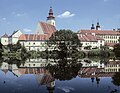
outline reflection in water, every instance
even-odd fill
[[[70,64],[66,64],[65,66],[57,64],[56,65],[50,64],[49,65],[45,67],[41,67],[41,65],[33,65],[37,63],[32,61],[31,63],[28,62],[27,64],[31,64],[30,66],[24,65],[26,66],[20,65],[22,66],[18,68],[16,65],[17,64],[9,64],[5,62],[1,63],[1,68],[0,76],[2,79],[2,75],[1,75],[4,71],[5,74],[3,75],[8,76],[6,75],[10,74],[9,77],[10,77],[14,76],[15,77],[19,80],[21,78],[22,78],[21,81],[17,81],[23,83],[24,86],[24,81],[25,77],[28,79],[32,78],[28,76],[31,75],[35,76],[35,79],[30,79],[33,80],[37,80],[38,90],[42,92],[40,93],[61,93],[65,92],[70,93],[80,93],[80,90],[84,92],[81,93],[87,93],[85,88],[84,87],[88,88],[88,90],[92,91],[89,93],[119,93],[120,91],[120,89],[115,86],[120,86],[120,61],[107,61],[107,64],[104,64],[104,62],[98,61],[97,62],[93,61],[92,60],[88,62],[88,61],[86,62],[82,60],[80,64],[80,62],[77,63],[73,62],[66,62]],[[7,86],[9,78],[5,79],[3,77],[2,83]],[[37,93],[39,92],[32,91],[30,92],[29,90],[29,93]],[[32,85],[36,86],[34,81]],[[33,87],[29,86],[31,87],[27,88],[28,90]],[[16,87],[18,87],[17,84],[18,84],[16,81]],[[62,61],[58,63],[62,63],[63,60],[59,60]],[[92,84],[92,87],[90,87],[90,84]],[[90,88],[94,90],[95,91],[90,90]],[[98,87],[95,87],[95,83],[96,85]],[[27,83],[30,85],[28,81]],[[16,93],[20,93],[22,92],[18,92]],[[25,93],[27,92],[23,92],[21,93]],[[104,88],[102,87],[103,85],[104,87]],[[88,83],[91,82],[93,83]],[[100,92],[97,91],[99,90]],[[14,92],[9,92],[12,93]],[[1,85],[1,81],[0,83]],[[3,86],[2,84],[1,86]],[[9,87],[11,87],[10,85]],[[1,88],[0,90],[1,92]],[[41,90],[39,90],[40,88]],[[43,63],[44,65],[44,62]],[[11,75],[12,73],[12,76]]]
[[[112,78],[112,83],[117,86],[120,86],[120,72],[116,72]]]
[[[59,80],[71,80],[71,79],[76,77],[78,75],[78,71],[79,71],[82,65],[80,64],[82,63],[76,63],[78,64],[73,64],[67,65],[63,67],[64,66],[55,65],[51,66],[47,66],[46,69],[48,69],[54,78],[58,79]]]

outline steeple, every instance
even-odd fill
[[[91,29],[92,30],[96,29],[95,28],[93,23]]]
[[[47,23],[52,25],[55,26],[55,17],[53,16],[53,12],[52,7],[50,7],[49,14],[49,16],[47,18]]]
[[[101,30],[99,23],[100,22],[97,22],[96,29],[97,30]]]

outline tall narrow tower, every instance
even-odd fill
[[[97,30],[101,30],[101,28],[99,24],[99,22],[97,22],[96,29]]]
[[[55,17],[53,16],[53,12],[52,7],[50,7],[49,14],[49,16],[47,18],[47,23],[52,25],[55,26]]]
[[[95,30],[94,24],[92,24],[91,30]]]

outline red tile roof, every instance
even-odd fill
[[[49,24],[44,22],[40,22],[40,25],[45,35],[46,34],[53,34],[51,33],[56,32],[56,30],[55,26]]]
[[[19,40],[26,40],[30,41],[39,40],[48,40],[49,39],[49,35],[45,34],[22,34],[19,38]]]
[[[91,42],[89,41],[93,42],[97,42],[99,40],[103,40],[103,39],[97,36],[96,36],[89,34],[77,34],[80,41],[85,42]]]
[[[1,37],[4,38],[8,38],[9,37],[6,33]]]
[[[81,30],[77,33],[84,33],[82,34],[89,33],[95,33],[97,35],[120,35],[120,33],[116,31],[110,30]]]
[[[19,38],[19,40],[31,40],[29,41],[38,40],[48,40],[51,35],[52,35],[52,33],[56,32],[56,30],[55,26],[42,22],[39,23],[44,33],[45,34],[22,34]]]

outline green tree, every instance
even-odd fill
[[[21,55],[20,53],[21,59],[22,61],[26,61],[28,57],[29,59],[30,56],[27,51],[27,49],[23,46],[21,49]]]
[[[9,48],[10,52],[15,52],[20,49],[21,49],[22,46],[21,45],[19,41],[18,40],[17,44],[12,45],[14,44],[8,44],[7,47]]]
[[[79,41],[77,34],[71,31],[72,30],[67,30],[63,29],[63,30],[56,31],[56,32],[52,34],[52,35],[47,42],[47,44],[49,47],[53,47],[55,51],[56,50],[59,52],[57,52],[60,59],[64,59],[68,57],[69,57],[71,56],[67,56],[73,54],[74,52],[74,56],[77,51],[78,53],[79,48],[83,45],[80,43],[80,39]]]
[[[118,44],[114,45],[113,53],[114,52],[116,57],[120,57],[120,44]]]
[[[120,86],[120,72],[116,72],[112,78],[112,83],[117,86]]]

